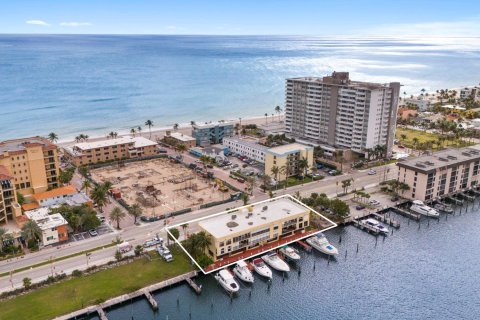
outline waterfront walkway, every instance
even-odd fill
[[[283,238],[277,241],[271,242],[267,244],[233,255],[229,256],[217,261],[213,264],[205,268],[205,273],[231,264],[236,262],[240,260],[244,260],[265,252],[269,251],[277,247],[293,242],[297,241],[308,236],[319,232],[321,230],[315,229],[316,230],[307,231],[303,233],[297,233]]]
[[[97,313],[102,320],[108,319],[104,310],[114,306],[140,297],[145,296],[153,309],[158,309],[158,304],[151,294],[151,293],[170,286],[192,278],[193,277],[197,276],[197,271],[192,271],[182,275],[154,284],[131,293],[112,298],[98,305],[86,307],[86,308],[72,312],[72,313],[55,318],[55,320],[67,320],[86,315]]]

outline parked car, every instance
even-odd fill
[[[163,246],[159,246],[157,249],[158,254],[167,262],[169,262],[173,261],[173,257],[171,253],[168,249]]]
[[[146,216],[141,216],[140,219],[141,221],[146,222],[152,222],[157,221],[161,219],[161,216],[148,217]]]
[[[194,163],[190,163],[189,166],[190,169],[194,169],[198,166]]]
[[[395,202],[399,200],[399,197],[397,196],[393,196],[390,200],[393,202]]]
[[[101,223],[104,223],[106,221],[105,217],[101,215],[97,215],[97,217]]]
[[[99,235],[98,234],[96,230],[94,229],[91,229],[87,232],[91,235],[90,236],[94,237]]]
[[[213,165],[211,164],[207,164],[207,166],[205,167],[212,169],[213,169]]]
[[[369,202],[370,205],[376,206],[380,205],[380,202],[374,199],[371,199]]]
[[[376,170],[371,169],[371,170],[368,171],[368,175],[375,175],[377,173]]]
[[[361,210],[365,209],[365,206],[361,205],[357,205],[356,208],[356,210]]]
[[[246,181],[242,178],[237,178],[237,181],[241,183],[244,183]]]
[[[163,154],[167,153],[168,151],[165,149],[158,149],[158,153]]]

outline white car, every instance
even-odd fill
[[[369,170],[368,173],[368,175],[375,175],[377,172],[374,170]]]
[[[375,206],[381,205],[380,204],[380,202],[374,199],[373,199],[369,201],[369,204]]]

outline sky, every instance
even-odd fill
[[[328,0],[226,0],[220,1],[206,0],[13,0],[0,1],[0,33],[54,34],[63,33],[98,34],[196,34],[229,35],[420,35],[447,36],[480,36],[480,1],[444,0],[431,1],[427,0]]]

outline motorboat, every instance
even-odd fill
[[[234,293],[238,292],[239,288],[238,284],[231,273],[227,270],[226,269],[222,269],[214,276],[215,278],[222,287],[229,293]]]
[[[439,216],[439,212],[437,210],[426,205],[421,201],[419,200],[414,200],[412,206],[411,204],[410,210],[414,211],[414,212],[430,217],[437,217]]]
[[[319,233],[314,236],[307,239],[306,242],[311,246],[317,250],[325,254],[330,255],[336,255],[339,253],[338,252],[337,248],[330,244],[328,240],[324,234],[320,233]]]
[[[240,260],[233,269],[234,274],[241,280],[248,283],[252,283],[254,282],[254,278],[252,273],[245,262],[246,261]]]
[[[261,258],[257,258],[252,261],[252,262],[254,270],[260,275],[267,278],[272,278],[272,273],[271,269],[267,266]]]
[[[442,212],[450,214],[454,212],[454,209],[449,205],[442,202],[438,202],[434,205],[434,209],[435,209]]]
[[[298,261],[301,258],[297,250],[289,246],[285,246],[281,248],[280,247],[279,252],[285,257],[290,260],[294,261]]]
[[[286,272],[290,271],[290,268],[288,264],[277,255],[279,254],[274,253],[270,253],[260,257],[262,258],[264,262],[277,271]]]
[[[369,219],[363,220],[363,222],[377,230],[381,233],[385,235],[388,235],[390,231],[389,230],[389,229],[378,221],[372,218],[367,218]]]

